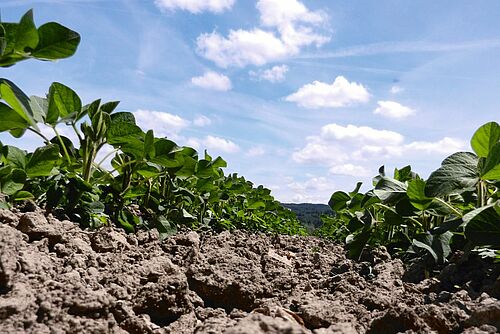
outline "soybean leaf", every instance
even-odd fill
[[[3,26],[0,21],[0,57],[4,55],[4,51],[5,51],[7,45],[6,34],[5,28]],[[1,65],[1,59],[0,61],[0,67]]]
[[[35,198],[33,197],[35,196],[31,193],[27,191],[21,191],[18,191],[10,197],[15,201],[21,201],[31,199]]]
[[[328,203],[329,206],[335,211],[339,211],[347,207],[347,202],[351,199],[349,195],[347,193],[340,191],[338,191],[333,194],[332,195]]]
[[[369,240],[372,234],[372,228],[367,226],[360,233],[353,235],[354,234],[349,235],[346,239],[346,243],[348,246],[349,251],[348,252],[349,257],[353,259],[359,260],[360,257],[365,246]]]
[[[144,156],[149,158],[150,157],[155,155],[154,150],[154,135],[153,130],[150,130],[146,132],[144,142]]]
[[[9,131],[15,129],[24,129],[28,127],[28,123],[25,118],[22,117],[11,108],[4,103],[0,102],[0,132]]]
[[[55,22],[50,22],[43,25],[38,28],[39,42],[36,48],[32,53],[33,56],[39,59],[46,60],[53,60],[65,58],[72,56],[75,52],[80,42],[80,35],[76,32],[69,29]]]
[[[110,101],[112,102],[103,103],[105,104],[101,105],[101,110],[106,113],[109,114],[111,114],[116,108],[120,102],[118,101]]]
[[[32,113],[30,105],[28,96],[18,87],[12,82],[6,79],[0,79],[0,96],[4,101],[8,103],[13,110],[14,110],[31,125],[35,126],[35,122],[33,120]]]
[[[217,157],[216,159],[212,161],[212,164],[213,168],[223,168],[227,167],[227,162],[223,159],[221,157]]]
[[[448,231],[442,234],[432,236],[432,247],[438,258],[439,263],[444,263],[446,258],[447,258],[451,251],[450,242],[451,239],[453,235],[454,234]]]
[[[479,180],[478,169],[478,158],[475,154],[468,152],[458,152],[448,157],[442,162],[442,166],[431,174],[426,183],[425,190],[425,195],[431,197],[443,196],[455,193],[460,193],[475,187],[475,186]]]
[[[500,180],[500,142],[498,142],[490,149],[489,153],[481,170],[481,179],[486,180]]]
[[[500,125],[495,122],[490,122],[481,126],[474,134],[471,140],[471,145],[475,153],[480,157],[486,158],[493,147],[496,144],[500,141]]]
[[[413,179],[408,182],[407,194],[412,205],[418,210],[423,211],[427,209],[431,204],[433,200],[432,198],[425,195],[425,188],[426,182],[420,179]]]
[[[457,218],[451,220],[445,221],[437,227],[431,230],[431,234],[441,234],[448,231],[453,231],[463,224],[463,222],[462,218]]]
[[[432,256],[436,263],[439,259],[438,256],[431,246],[423,242],[413,239],[412,244],[415,247],[420,248],[425,250]]]
[[[463,220],[465,224],[465,237],[476,245],[489,245],[497,247],[500,246],[500,216],[495,207],[499,206],[498,202],[474,210],[464,215]]]
[[[381,177],[374,190],[375,195],[384,203],[396,203],[402,199],[406,196],[407,185],[404,183],[397,180],[386,177]]]
[[[51,144],[36,149],[28,162],[26,166],[26,171],[27,175],[31,178],[51,175],[52,170],[59,160],[59,146],[55,144]]]
[[[19,168],[23,170],[25,169],[26,165],[26,152],[14,146],[12,146],[6,145],[2,147],[3,159],[8,165]]]
[[[32,50],[36,48],[39,42],[39,38],[37,30],[33,20],[33,12],[34,11],[30,10],[24,14],[19,23],[17,27],[17,31],[14,48],[17,53],[22,54],[29,54]]]
[[[72,114],[76,115],[76,114],[80,112],[82,108],[82,104],[80,99],[76,93],[70,88],[58,82],[53,82],[49,90],[48,101],[48,109],[46,117],[46,122],[51,125],[55,126],[60,118],[66,118]]]
[[[157,225],[157,229],[160,235],[160,240],[163,240],[168,237],[175,234],[177,232],[177,228],[175,224],[171,222],[164,216],[159,216],[157,219],[158,224]]]
[[[36,96],[31,96],[29,100],[29,104],[31,108],[33,114],[33,118],[36,122],[41,123],[45,120],[48,110],[48,100],[45,98],[40,97]]]
[[[10,174],[2,178],[1,183],[1,187],[0,191],[5,194],[10,196],[23,189],[24,188],[24,184],[26,180],[26,173],[21,169],[17,168],[12,170]]]

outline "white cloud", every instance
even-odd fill
[[[272,83],[281,82],[285,80],[285,75],[288,71],[289,69],[287,65],[282,65],[278,66],[275,66],[269,69],[264,70],[260,70],[256,72],[254,71],[250,71],[249,73],[251,77],[255,77],[259,79],[260,80],[266,80],[272,82]]]
[[[331,193],[333,193],[336,189],[335,185],[331,179],[323,177],[309,176],[309,178],[303,181],[297,181],[293,180],[285,186],[291,191],[291,195],[285,199],[297,203],[301,202],[316,203],[324,203],[326,199],[330,197]]]
[[[322,126],[321,133],[321,138],[328,140],[337,140],[358,143],[362,145],[372,145],[376,144],[381,145],[399,145],[404,141],[404,137],[400,134],[396,132],[387,130],[380,130],[365,126],[359,126],[351,125],[343,126],[333,123]]]
[[[310,109],[327,108],[336,108],[343,107],[359,103],[365,103],[369,101],[370,95],[364,86],[355,82],[350,82],[342,76],[338,76],[332,84],[315,81],[313,83],[304,85],[296,92],[286,97],[285,100],[291,102],[296,102],[299,106]]]
[[[276,61],[299,53],[301,48],[310,45],[320,46],[329,41],[329,37],[315,33],[313,27],[326,21],[326,17],[323,13],[310,11],[300,2],[296,0],[259,0],[256,5],[260,13],[261,24],[266,30],[259,28],[248,30],[239,29],[230,31],[227,38],[216,32],[202,34],[197,39],[197,50],[200,55],[214,62],[219,66],[225,68],[231,66],[243,67],[250,64],[260,66],[272,61]]]
[[[404,88],[401,87],[397,85],[395,85],[391,87],[390,92],[390,93],[394,94],[398,94],[402,92],[403,90],[404,92]]]
[[[331,166],[329,170],[330,173],[333,174],[345,175],[357,177],[364,177],[369,176],[371,175],[370,171],[366,168],[362,166],[350,164],[351,163],[346,163],[348,164],[335,165]]]
[[[249,149],[246,153],[247,156],[252,157],[261,156],[265,154],[266,152],[264,148],[260,146],[256,146]]]
[[[232,88],[231,81],[227,76],[211,71],[207,71],[203,76],[195,77],[191,78],[191,83],[202,88],[207,89],[221,91],[227,91]]]
[[[236,0],[155,0],[155,5],[162,10],[177,10],[175,9],[185,10],[190,12],[196,14],[206,11],[209,11],[215,13],[220,13],[226,10],[231,9],[235,1]]]
[[[254,29],[250,31],[241,30],[231,30],[226,38],[215,32],[202,34],[197,39],[197,49],[199,53],[219,66],[225,68],[231,66],[236,66],[243,67],[250,64],[259,66],[267,63],[267,62],[281,59],[288,55],[289,51],[284,43],[272,33],[259,29]]]
[[[398,119],[402,119],[410,116],[415,114],[417,112],[413,109],[396,102],[392,101],[378,101],[378,107],[374,110],[373,114],[379,114],[387,118]]]
[[[201,116],[197,116],[193,121],[193,125],[199,127],[203,127],[208,126],[212,123],[211,119],[203,115],[199,115]]]
[[[220,137],[212,136],[208,135],[203,141],[203,144],[209,149],[220,151],[227,153],[235,153],[239,151],[240,149],[238,145],[231,141]]]
[[[370,127],[349,125],[344,126],[333,123],[322,127],[319,135],[307,137],[304,146],[292,153],[292,159],[299,163],[327,166],[332,174],[352,175],[362,177],[382,164],[394,159],[404,159],[403,164],[430,156],[440,159],[450,154],[467,148],[467,142],[454,138],[446,137],[436,141],[414,141],[406,144],[403,135],[394,131],[374,129]]]
[[[153,129],[156,137],[162,137],[167,136],[176,139],[179,132],[190,125],[190,122],[177,115],[174,115],[169,113],[156,111],[144,110],[139,109],[133,113],[135,117],[137,123],[143,130],[149,129]]]
[[[186,146],[191,147],[197,150],[199,150],[201,146],[199,139],[195,138],[188,138],[185,144]]]
[[[280,27],[285,26],[293,22],[302,22],[316,24],[322,23],[325,19],[325,15],[320,12],[312,12],[308,10],[304,4],[296,0],[259,0],[256,6],[261,15],[261,21],[264,26],[273,26]]]
[[[445,137],[437,142],[415,141],[405,146],[405,149],[415,151],[421,153],[425,153],[430,154],[434,153],[441,154],[451,154],[464,149],[467,145],[467,142],[455,138]]]

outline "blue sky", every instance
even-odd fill
[[[264,184],[280,201],[326,203],[335,190],[352,190],[357,181],[363,181],[366,190],[381,164],[390,170],[410,164],[424,177],[437,168],[444,157],[458,150],[469,150],[469,139],[477,127],[488,121],[500,119],[500,1],[437,1],[227,0],[1,0],[0,7],[3,22],[17,21],[26,10],[34,8],[37,25],[55,20],[82,34],[82,42],[75,56],[55,63],[28,61],[2,71],[2,76],[13,80],[29,95],[44,95],[54,80],[74,88],[86,103],[98,98],[121,101],[120,110],[135,112],[138,123],[145,128],[154,128],[156,136],[167,136],[181,145],[188,145],[225,158],[229,165],[228,172],[237,172],[256,184]],[[30,136],[21,143],[1,134],[0,141],[30,148],[37,144]]]

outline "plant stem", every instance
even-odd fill
[[[463,214],[451,205],[445,201],[437,197],[433,198],[449,208],[459,217],[463,217]]]
[[[50,142],[50,140],[39,131],[31,127],[28,127],[27,129],[35,133],[41,137],[42,137],[45,143],[45,144],[49,144]]]
[[[52,127],[52,128],[56,135],[61,145],[64,152],[66,158],[68,162],[68,164],[71,164],[71,159],[68,152],[66,147],[64,143],[55,126]]]

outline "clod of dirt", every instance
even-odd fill
[[[28,207],[21,210],[0,210],[0,333],[252,333],[328,334],[332,333],[493,333],[500,330],[500,266],[473,259],[455,262],[445,267],[438,279],[417,280],[406,271],[400,260],[391,258],[384,248],[364,253],[360,263],[347,259],[343,248],[327,241],[312,237],[270,236],[245,232],[201,233],[183,231],[161,242],[155,229],[127,236],[122,230],[108,227],[95,231],[83,231],[71,222],[58,220],[36,207]]]

